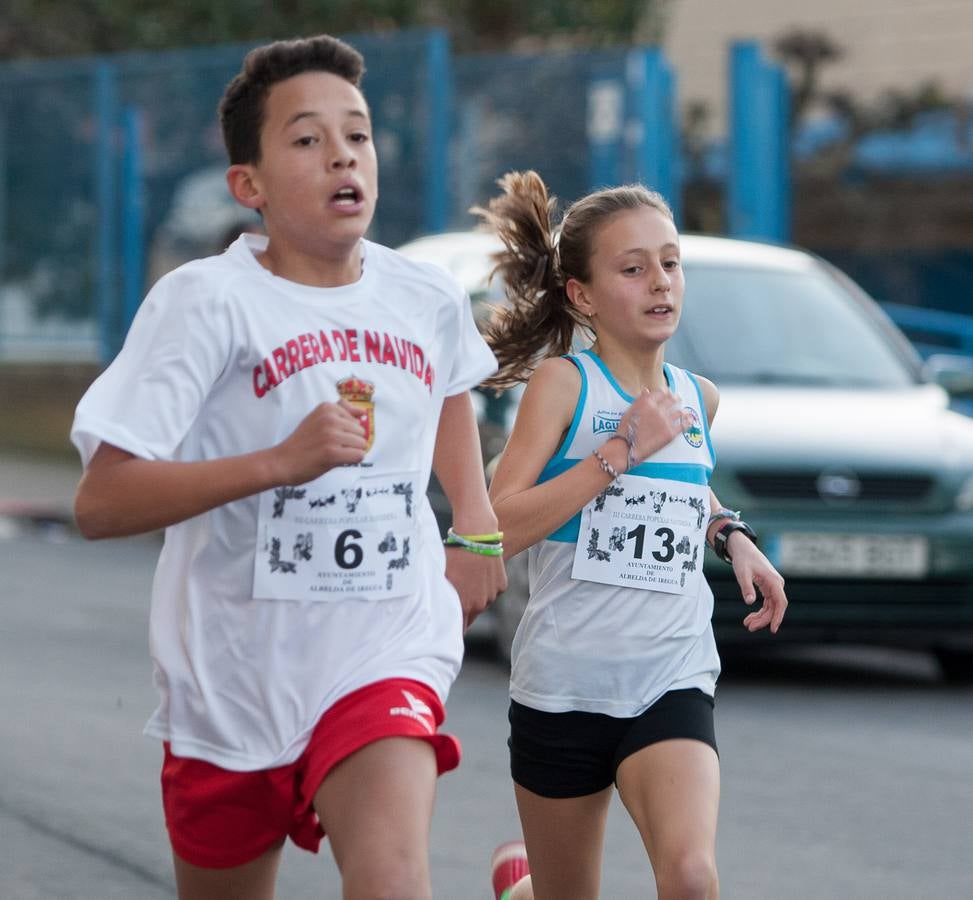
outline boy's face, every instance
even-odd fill
[[[232,167],[228,174],[235,197],[249,207],[261,210],[271,243],[288,246],[301,254],[332,259],[352,251],[367,230],[373,216],[378,193],[377,164],[367,104],[359,90],[339,76],[324,72],[306,72],[275,84],[266,97],[261,142],[261,158],[258,163]],[[235,180],[232,172],[240,168],[243,177]]]

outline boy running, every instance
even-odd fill
[[[285,837],[313,852],[328,833],[347,897],[430,898],[428,839],[436,776],[459,764],[459,743],[439,732],[447,693],[462,661],[462,630],[505,586],[496,519],[487,497],[470,389],[495,371],[496,361],[474,326],[468,300],[447,275],[364,239],[377,200],[377,166],[368,107],[359,88],[364,63],[357,51],[333,37],[323,36],[262,46],[250,53],[221,100],[220,116],[229,157],[228,185],[236,201],[261,213],[266,235],[244,234],[221,255],[192,262],[163,277],[148,294],[116,359],[87,392],[77,409],[72,436],[86,467],[76,498],[76,519],[86,538],[114,537],[167,529],[153,587],[150,641],[160,702],[145,731],[164,742],[163,799],[181,900],[271,897]],[[425,492],[433,469],[453,506],[455,532],[486,553],[459,544],[444,550]]]

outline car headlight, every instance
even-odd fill
[[[970,511],[973,507],[973,475],[969,475],[962,484],[956,496],[955,503],[956,509],[960,511]]]

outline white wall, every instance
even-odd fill
[[[925,80],[936,79],[949,94],[973,100],[973,0],[813,0],[672,0],[664,48],[677,73],[681,106],[692,100],[706,100],[715,114],[714,131],[723,134],[728,44],[734,39],[760,39],[770,57],[772,40],[795,27],[824,31],[845,51],[843,59],[827,64],[822,71],[822,87],[852,90],[863,99],[873,98],[887,88],[912,89]]]

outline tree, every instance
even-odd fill
[[[0,58],[69,56],[228,43],[244,43],[326,31],[336,34],[434,26],[446,28],[459,50],[503,50],[518,42],[565,43],[582,46],[657,42],[672,0],[434,0],[180,0],[74,0],[69,5],[61,0],[8,0],[0,24]]]
[[[811,169],[825,176],[837,174],[846,169],[860,140],[868,134],[881,131],[909,130],[920,114],[936,110],[964,108],[958,99],[948,97],[939,84],[933,80],[923,82],[911,90],[889,89],[873,99],[864,99],[847,89],[823,90],[820,85],[821,70],[825,66],[846,56],[844,49],[824,33],[811,30],[793,29],[774,41],[774,50],[790,72],[792,103],[791,130],[797,130],[816,109],[833,117],[842,125],[840,138],[822,150],[810,165]]]
[[[783,62],[790,67],[792,75],[791,91],[792,95],[792,127],[803,120],[815,101],[819,99],[819,84],[820,70],[825,64],[841,59],[845,52],[826,33],[810,30],[794,29],[779,37],[774,43],[774,49]]]
[[[668,11],[674,0],[490,0],[441,0],[439,22],[450,30],[458,47],[471,50],[500,50],[520,46],[548,46],[552,44],[575,46],[654,44],[660,41]]]

